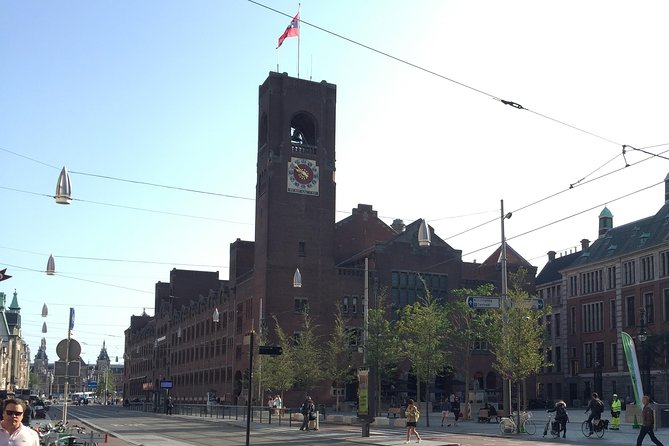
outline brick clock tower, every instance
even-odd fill
[[[254,300],[259,301],[260,317],[270,338],[274,338],[274,325],[272,316],[276,315],[284,331],[289,334],[299,329],[302,319],[300,311],[303,305],[308,305],[310,313],[317,318],[321,314],[333,315],[335,301],[322,293],[333,289],[335,274],[334,248],[335,244],[335,148],[336,86],[323,81],[315,82],[293,78],[285,74],[271,72],[259,89],[259,114],[254,265]],[[299,268],[302,278],[302,288],[293,287],[294,272]]]

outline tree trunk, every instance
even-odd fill
[[[426,384],[425,389],[426,411],[425,409],[426,417],[426,427],[430,427],[429,413],[430,415],[430,409],[429,384],[429,380]]]

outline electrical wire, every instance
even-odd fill
[[[574,125],[523,106],[515,102],[502,99],[497,96],[465,83],[441,74],[405,59],[393,55],[358,41],[304,20],[300,17],[300,24],[305,24],[313,28],[380,55],[410,67],[460,86],[490,98],[519,110],[525,110],[535,115],[553,122],[612,144],[618,146],[622,145],[608,138]],[[254,0],[246,0],[249,2],[256,5],[286,17],[293,18],[291,14],[285,13]]]

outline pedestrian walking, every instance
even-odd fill
[[[303,416],[303,422],[300,428],[301,431],[308,431],[309,427],[310,421],[315,421],[315,406],[311,397],[307,397],[300,408],[300,412]],[[311,419],[313,416],[313,420]]]
[[[33,410],[30,404],[29,400],[24,400],[24,412],[22,420],[22,424],[26,426],[30,427],[30,422],[33,415]]]
[[[417,423],[420,416],[420,412],[418,408],[414,403],[413,399],[408,399],[407,406],[405,412],[407,420],[406,425],[407,429],[406,434],[406,439],[405,444],[408,444],[410,441],[412,432],[416,436],[417,440],[416,442],[420,444],[421,438],[419,434],[416,429]]]
[[[172,415],[172,410],[174,406],[172,399],[170,396],[168,396],[165,401],[165,413],[168,415]]]
[[[638,436],[636,445],[641,446],[644,438],[647,434],[653,443],[658,446],[664,446],[656,437],[654,433],[654,415],[653,410],[649,403],[651,399],[645,394],[642,398],[643,409],[642,410],[642,425]]]
[[[459,397],[456,396],[451,404],[451,410],[453,414],[454,420],[454,426],[458,426],[458,421],[460,417],[461,408],[460,401]]]
[[[444,422],[448,423],[448,416],[451,409],[451,404],[449,399],[446,399],[444,403],[443,402],[444,405],[442,409],[442,417],[441,424],[442,428],[444,426]]]

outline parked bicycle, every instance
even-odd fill
[[[543,433],[543,437],[546,437],[550,433],[554,438],[558,438],[562,432],[562,426],[560,422],[556,420],[553,420],[553,414],[549,412],[549,417],[544,429]]]
[[[585,437],[589,437],[594,435],[598,438],[602,438],[604,435],[606,429],[608,429],[609,420],[597,419],[592,419],[592,430],[587,420],[583,421],[582,426],[582,432]]]
[[[526,433],[533,436],[536,432],[536,425],[532,419],[532,413],[530,412],[524,411],[520,413],[520,433]],[[518,426],[515,420],[517,419],[517,412],[514,412],[511,417],[502,417],[500,421],[500,431],[504,434],[510,434],[518,431]]]

